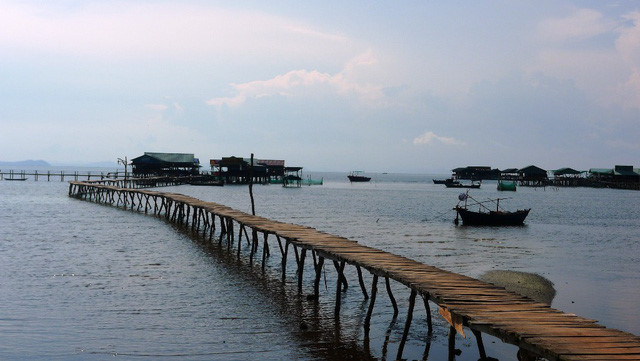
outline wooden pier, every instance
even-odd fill
[[[16,180],[21,179],[27,179],[30,177],[35,181],[42,179],[48,181],[56,180],[59,179],[60,181],[71,180],[77,181],[85,179],[87,180],[108,179],[115,179],[122,178],[126,176],[125,172],[95,172],[85,171],[84,173],[79,171],[36,171],[23,171],[6,170],[4,171],[0,171],[0,179]]]
[[[333,262],[337,276],[335,316],[339,318],[342,292],[348,285],[344,271],[346,264],[356,268],[363,297],[370,300],[364,326],[367,336],[376,299],[379,278],[384,278],[388,294],[394,308],[394,318],[398,311],[397,304],[389,286],[389,280],[395,280],[411,290],[404,332],[396,358],[401,359],[412,320],[417,295],[423,299],[430,335],[432,330],[430,302],[438,305],[440,314],[449,322],[449,360],[455,360],[455,337],[458,332],[464,334],[464,327],[469,328],[476,338],[480,360],[488,360],[482,340],[482,332],[519,347],[518,359],[531,360],[541,356],[549,360],[640,360],[640,337],[632,334],[598,325],[596,321],[565,313],[494,285],[444,270],[377,249],[361,245],[354,241],[304,226],[280,222],[238,211],[223,205],[203,201],[181,194],[126,188],[94,182],[70,182],[68,196],[155,215],[198,233],[205,240],[227,246],[230,253],[234,245],[239,258],[244,239],[249,249],[251,263],[259,254],[259,247],[262,243],[261,265],[264,269],[266,257],[270,256],[270,244],[276,243],[282,257],[282,278],[285,280],[289,248],[295,252],[298,292],[302,291],[303,275],[307,253],[311,252],[314,274],[314,296],[318,297],[322,269],[325,261]],[[362,268],[372,273],[372,285],[368,293],[362,277]]]

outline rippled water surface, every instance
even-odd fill
[[[368,305],[360,291],[354,269],[348,269],[349,290],[343,295],[341,319],[334,321],[335,269],[326,264],[319,303],[306,299],[312,288],[312,268],[307,268],[302,296],[297,294],[294,261],[290,254],[286,282],[281,282],[280,253],[275,242],[264,273],[256,259],[252,265],[244,248],[241,255],[208,243],[153,216],[69,198],[67,182],[0,181],[0,360],[55,360],[158,359],[199,360],[294,359],[299,360],[394,359],[404,329],[409,293],[401,284],[391,284],[400,306],[400,316],[393,322],[393,310],[385,292],[379,293],[368,340],[361,329]],[[557,291],[552,307],[599,320],[602,325],[640,334],[640,192],[599,189],[540,189],[520,187],[516,193],[497,193],[494,182],[484,182],[482,188],[471,193],[476,198],[512,197],[500,203],[509,209],[533,208],[523,228],[471,228],[452,224],[458,191],[431,184],[431,176],[379,174],[369,184],[349,184],[344,174],[316,174],[325,177],[325,185],[288,189],[273,185],[254,187],[257,214],[286,222],[302,224],[442,268],[475,277],[495,268],[539,273],[553,282]],[[404,358],[440,360],[446,357],[447,327],[434,310],[436,329],[432,338],[427,338],[424,308],[417,305]],[[185,194],[251,212],[247,186],[205,187],[181,186],[160,189]],[[488,337],[484,339],[490,355],[503,360],[515,359],[515,348]],[[457,340],[462,353],[457,360],[478,360],[474,336]],[[365,280],[370,288],[371,276],[365,273]]]

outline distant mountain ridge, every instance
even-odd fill
[[[23,161],[10,162],[4,161],[0,161],[0,166],[21,166],[40,167],[47,167],[51,166],[49,163],[43,160],[25,160]]]

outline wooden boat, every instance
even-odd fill
[[[215,180],[216,181],[210,180],[201,180],[203,181],[197,180],[193,180],[188,182],[189,185],[200,186],[224,186],[224,182],[223,181]]]
[[[467,192],[459,195],[459,203],[453,208],[457,212],[455,222],[457,225],[461,217],[463,225],[482,226],[518,226],[523,224],[531,209],[516,210],[512,212],[499,209],[499,201],[506,198],[498,198],[498,199],[479,202],[469,196]],[[489,209],[483,204],[487,202],[496,202],[496,210]],[[468,208],[477,205],[479,206],[478,212],[472,211]],[[475,203],[468,204],[468,199],[472,199]],[[464,200],[464,205],[459,204]]]
[[[349,181],[352,182],[369,182],[371,179],[371,177],[368,177],[364,176],[362,171],[352,171],[348,176]]]
[[[459,182],[455,183],[445,183],[445,186],[448,188],[467,188],[476,189],[480,188],[481,184],[481,180],[479,183],[474,183],[472,180],[472,183],[468,184],[464,184]]]
[[[456,210],[464,225],[473,225],[502,226],[523,225],[525,219],[530,211],[530,209],[518,210],[513,212],[501,211],[475,212],[456,205],[455,211]]]
[[[453,179],[453,178],[450,178],[446,179],[443,180],[441,178],[440,180],[436,179],[432,179],[433,183],[436,184],[448,184],[446,183],[455,184],[459,184],[459,181]]]
[[[187,184],[197,186],[224,186],[224,181],[221,179],[207,175],[203,176],[197,176],[190,178],[187,182]]]

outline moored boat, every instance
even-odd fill
[[[447,178],[449,179],[432,179],[433,183],[436,184],[459,184],[460,182],[451,178]]]
[[[220,180],[193,180],[188,182],[189,185],[200,186],[224,186],[224,182]]]
[[[453,182],[448,182],[444,185],[448,188],[465,188],[476,189],[480,188],[481,184],[481,180],[479,183],[474,183],[473,181],[469,184],[464,184],[456,181],[455,183]]]
[[[475,212],[461,207],[457,206],[453,208],[457,211],[464,225],[476,225],[499,226],[523,225],[525,219],[530,211],[530,209],[518,210],[513,212],[501,211]]]
[[[460,217],[464,225],[485,226],[516,226],[523,225],[525,220],[529,213],[531,208],[513,211],[505,211],[500,209],[499,204],[499,200],[508,198],[501,198],[479,202],[469,196],[467,192],[459,195],[459,203],[454,208],[456,215],[455,223],[458,224]],[[489,202],[496,202],[496,209],[494,210],[488,208],[483,204]],[[469,207],[477,205],[479,206],[478,212],[469,210]],[[468,199],[472,199],[475,203],[469,204]],[[459,204],[464,200],[464,205]]]
[[[363,175],[364,171],[353,171],[347,176],[350,182],[368,182],[372,179],[369,177]]]

